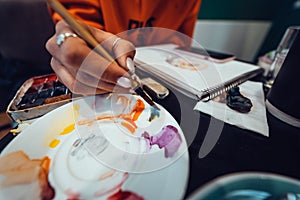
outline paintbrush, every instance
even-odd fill
[[[111,62],[116,64],[118,65],[111,55],[103,48],[90,32],[83,27],[68,11],[58,0],[47,0],[47,2],[51,7],[51,8],[59,14],[69,25],[77,35],[78,35],[93,48],[94,51],[104,57]],[[138,77],[133,69],[126,69],[129,70],[129,74],[131,75],[131,79],[133,87],[132,89],[139,95],[150,105],[156,109],[159,110],[159,109],[148,94],[143,90],[141,82],[140,82]]]

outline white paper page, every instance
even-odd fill
[[[256,82],[247,81],[239,86],[241,94],[250,99],[253,105],[249,113],[240,113],[228,107],[226,104],[222,103],[216,102],[212,100],[208,102],[198,102],[194,109],[205,113],[210,115],[217,119],[221,120],[225,122],[239,127],[245,129],[253,131],[268,137],[269,135],[269,129],[267,121],[266,113],[266,109],[263,90],[262,83]]]
[[[137,48],[135,59],[138,67],[146,71],[157,75],[166,81],[176,86],[183,87],[187,89],[196,90],[198,95],[203,90],[216,86],[232,79],[244,73],[257,69],[258,66],[245,63],[233,60],[225,63],[214,63],[210,61],[202,59],[199,56],[174,49],[178,46],[171,44],[165,45],[157,45]]]

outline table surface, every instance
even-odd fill
[[[185,197],[189,196],[195,190],[217,177],[236,172],[266,172],[279,174],[295,178],[300,180],[300,163],[299,159],[300,145],[300,129],[288,125],[268,113],[267,114],[268,123],[270,131],[269,138],[253,132],[236,127],[225,123],[220,136],[214,148],[203,158],[199,158],[199,151],[207,132],[212,119],[209,115],[192,110],[197,101],[190,99],[177,91],[171,90],[170,95],[163,100],[153,99],[167,109],[180,125],[186,137],[191,139],[187,139],[189,145],[190,167],[190,174]],[[7,134],[0,142],[0,152],[15,136],[11,134]]]

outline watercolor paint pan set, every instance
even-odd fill
[[[8,105],[7,112],[12,119],[18,121],[23,121],[33,119],[41,116],[52,110],[69,102],[75,99],[82,97],[80,96],[74,96],[71,92],[65,85],[60,82],[55,74],[49,74],[45,75],[33,77],[25,81],[16,93],[14,97]]]

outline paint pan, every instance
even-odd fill
[[[16,93],[14,97],[11,101],[7,108],[7,112],[12,119],[16,121],[23,121],[33,119],[41,116],[56,108],[65,104],[75,99],[81,98],[78,96],[74,97],[67,87],[60,82],[55,74],[49,74],[45,75],[33,77],[25,81]]]

